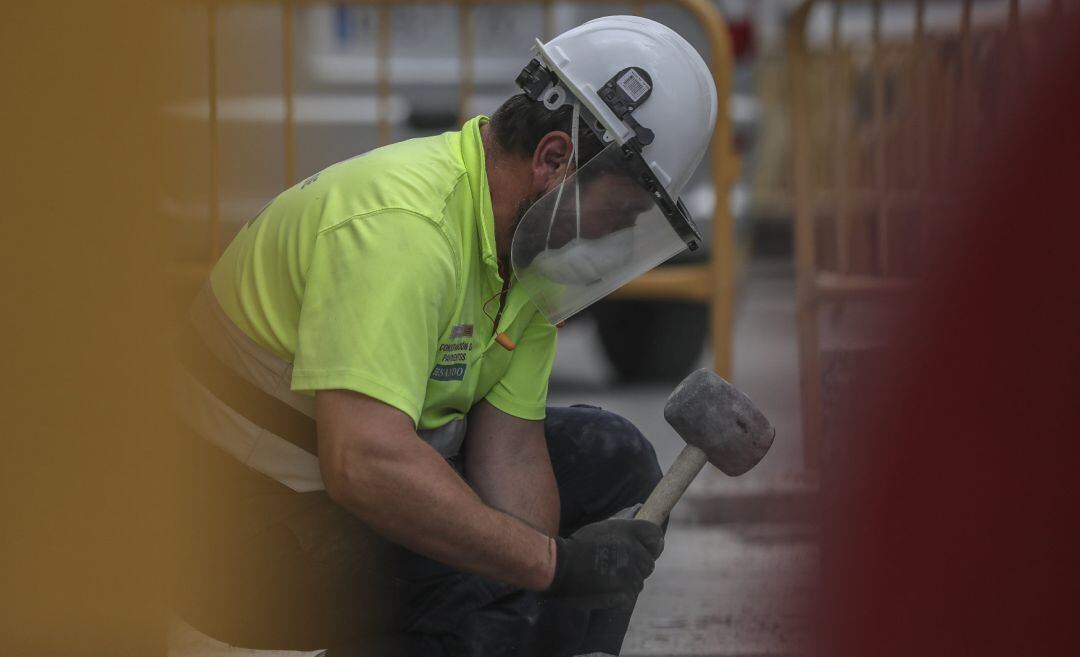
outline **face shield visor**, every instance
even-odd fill
[[[681,202],[672,200],[633,146],[612,143],[582,166],[567,174],[560,185],[533,204],[520,219],[511,243],[511,262],[516,278],[548,320],[557,324],[688,247],[695,249],[701,237]]]

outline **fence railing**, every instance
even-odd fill
[[[188,279],[203,278],[223,249],[221,125],[222,96],[220,83],[221,49],[220,15],[224,9],[243,7],[280,7],[281,60],[265,65],[281,67],[281,135],[284,145],[284,185],[297,183],[296,85],[297,15],[300,9],[316,6],[362,6],[374,9],[376,23],[374,92],[375,96],[377,145],[387,144],[392,138],[393,38],[392,12],[402,5],[456,6],[458,22],[455,26],[458,51],[447,55],[458,57],[458,124],[470,117],[470,98],[475,86],[475,42],[484,35],[477,34],[472,14],[476,7],[530,6],[542,8],[544,19],[537,27],[537,37],[553,37],[555,4],[552,0],[425,0],[421,2],[381,0],[203,0],[198,6],[205,9],[207,56],[207,134],[209,145],[207,166],[209,198],[206,214],[206,259],[179,267]],[[728,106],[731,83],[732,58],[727,27],[714,5],[707,0],[667,0],[655,3],[677,6],[690,13],[708,41],[708,58],[719,97],[719,109],[713,139],[707,157],[716,200],[712,215],[711,255],[707,263],[665,267],[641,276],[617,292],[622,298],[676,299],[702,302],[709,306],[710,338],[717,371],[729,376],[731,367],[734,239],[728,200],[729,190],[738,174],[738,160],[734,153]],[[610,0],[593,0],[583,5],[611,6],[641,14],[647,3]]]
[[[849,303],[886,304],[913,288],[918,278],[927,217],[947,215],[955,194],[948,184],[978,144],[994,131],[1005,99],[1019,77],[1038,64],[1038,28],[1063,10],[1061,2],[984,1],[808,0],[794,14],[788,30],[795,200],[795,239],[802,423],[807,468],[817,468],[835,423],[832,386],[851,385],[850,378],[857,370],[850,343],[822,333],[844,330],[837,327]],[[835,349],[823,348],[828,336]]]

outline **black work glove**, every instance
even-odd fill
[[[645,579],[652,573],[655,563],[663,548],[663,531],[649,521],[614,518],[584,526],[567,538],[556,538],[557,555],[554,579],[548,591],[553,595],[572,599],[576,604],[591,608],[608,608],[632,603],[643,587]]]

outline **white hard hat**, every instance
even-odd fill
[[[550,321],[559,322],[684,249],[697,249],[701,235],[678,197],[706,151],[716,121],[717,101],[712,75],[697,51],[676,32],[655,21],[633,16],[610,16],[589,21],[558,36],[547,43],[536,42],[535,57],[516,79],[525,94],[552,110],[569,103],[574,107],[574,155],[577,151],[577,115],[607,146],[526,211],[514,235],[510,253],[515,274]]]

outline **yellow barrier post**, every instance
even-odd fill
[[[806,79],[806,58],[802,40],[812,2],[799,7],[792,17],[790,29],[787,36],[791,76],[792,131],[793,179],[795,198],[794,237],[795,245],[796,287],[802,421],[804,440],[804,463],[807,469],[816,469],[819,450],[820,402],[820,372],[817,359],[818,337],[816,296],[813,287],[815,264],[814,203],[811,196],[810,150],[806,95],[806,90],[802,81]]]
[[[284,0],[282,8],[282,79],[284,111],[283,129],[285,167],[285,186],[290,188],[296,181],[296,174],[295,137],[294,133],[295,127],[294,52],[294,34],[293,23],[294,9],[291,0]]]
[[[210,262],[215,262],[220,253],[220,153],[218,114],[217,58],[217,9],[215,4],[210,4],[207,11],[208,51],[208,132],[210,160],[209,165],[209,210],[208,243]]]
[[[459,18],[459,59],[461,68],[459,78],[459,100],[458,123],[463,124],[470,118],[471,114],[469,99],[473,91],[474,83],[474,38],[472,4],[470,0],[461,0],[458,8]]]
[[[392,46],[392,4],[388,2],[380,2],[378,6],[377,76],[378,114],[378,146],[389,144],[392,138],[390,118],[390,93],[391,89],[390,68],[390,61]]]

